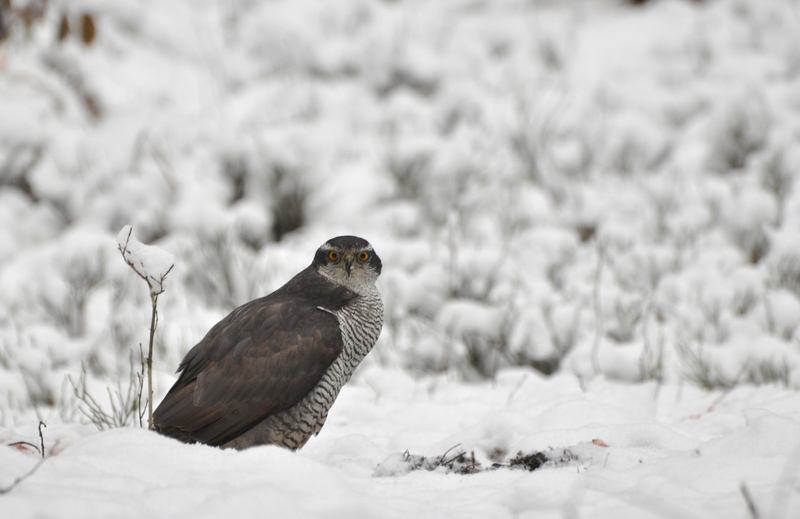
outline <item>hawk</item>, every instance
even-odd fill
[[[318,249],[311,264],[275,292],[240,306],[210,329],[204,338],[190,350],[178,367],[179,377],[154,413],[154,427],[159,432],[188,443],[198,442],[225,448],[242,449],[261,444],[278,444],[296,451],[319,432],[335,399],[358,365],[374,346],[383,325],[383,305],[375,283],[382,270],[381,260],[367,241],[356,236],[340,236],[329,240]]]

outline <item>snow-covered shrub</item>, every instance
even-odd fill
[[[33,201],[37,201],[38,197],[34,192],[31,183],[30,177],[34,168],[42,157],[44,150],[44,145],[41,143],[19,142],[8,146],[7,152],[6,156],[0,159],[0,186],[7,186],[16,188],[25,194]]]
[[[655,170],[668,159],[670,151],[670,142],[663,129],[641,113],[626,111],[614,117],[608,126],[602,149],[600,153],[603,166],[612,172],[625,175],[645,173]]]
[[[310,188],[303,166],[294,164],[295,160],[271,156],[266,148],[253,154],[242,150],[224,152],[220,158],[220,176],[228,183],[229,195],[227,201],[231,211],[236,213],[239,237],[247,244],[257,250],[270,241],[280,241],[288,234],[304,226],[307,219],[307,205]]]
[[[800,255],[794,252],[786,251],[777,257],[771,267],[770,271],[775,285],[792,291],[800,297]]]
[[[506,341],[504,330],[504,320],[508,318],[503,309],[475,301],[455,299],[449,302],[442,308],[437,316],[437,323],[442,327],[452,343],[451,361],[457,366],[463,362],[462,370],[474,369],[480,377],[491,378],[503,363],[501,359]]]
[[[249,276],[258,274],[254,253],[249,247],[245,247],[232,233],[221,230],[214,234],[204,237],[192,246],[189,253],[185,256],[187,263],[186,287],[205,301],[207,305],[230,310],[262,294],[258,293],[259,284],[252,281]]]
[[[772,124],[772,118],[763,95],[759,89],[749,88],[726,100],[722,101],[716,110],[710,132],[710,147],[706,165],[712,170],[721,173],[745,169],[752,154],[765,146]]]
[[[515,104],[516,112],[516,127],[512,127],[509,133],[509,147],[514,153],[520,165],[520,169],[528,180],[538,185],[542,185],[545,181],[543,167],[544,146],[548,138],[546,108],[540,106],[528,92],[522,91],[517,94]]]
[[[787,149],[789,145],[780,145],[772,148],[768,151],[765,158],[760,166],[761,180],[761,185],[776,198],[778,210],[778,223],[782,222],[786,200],[791,193],[795,182],[795,177],[800,166],[800,161],[793,159],[791,154]]]
[[[740,249],[749,263],[757,264],[767,256],[771,245],[770,236],[768,230],[775,223],[777,216],[776,201],[760,189],[747,189],[733,195],[733,200],[724,208],[725,218],[724,223],[732,240]]]
[[[676,351],[680,360],[683,370],[683,375],[691,381],[707,389],[727,388],[740,381],[729,378],[718,369],[708,347],[702,343],[693,342],[685,337],[681,337],[676,342]]]
[[[792,232],[777,237],[779,240],[774,250],[770,256],[768,263],[770,283],[775,287],[788,290],[800,297],[800,243],[796,234]]]
[[[81,414],[100,430],[136,425],[142,426],[143,411],[143,384],[145,375],[144,370],[145,363],[144,358],[130,352],[129,372],[126,381],[119,377],[113,387],[100,388],[98,383],[90,388],[86,370],[83,365],[76,381],[68,377],[75,399],[79,402],[77,408]]]
[[[308,187],[303,183],[300,172],[279,164],[274,164],[269,179],[270,209],[272,216],[271,236],[276,241],[280,241],[285,235],[302,227],[306,221],[306,206],[308,194]]]
[[[424,195],[424,186],[425,178],[428,174],[432,157],[431,152],[423,150],[410,150],[402,151],[391,145],[385,160],[385,166],[397,186],[397,197],[413,200],[420,200]]]
[[[39,405],[64,404],[62,381],[85,365],[88,385],[103,388],[127,379],[149,303],[102,254],[110,235],[130,221],[145,242],[162,244],[178,257],[173,290],[160,302],[164,325],[155,343],[164,387],[180,358],[226,310],[278,287],[307,264],[319,243],[339,233],[368,237],[385,261],[380,287],[386,301],[385,332],[370,359],[420,374],[445,371],[453,377],[493,377],[509,366],[638,380],[692,380],[709,387],[741,383],[798,383],[796,301],[800,295],[800,257],[792,231],[797,226],[796,81],[797,29],[788,4],[779,1],[655,2],[647,10],[574,2],[363,2],[354,0],[201,4],[178,2],[91,2],[97,32],[89,47],[75,37],[86,3],[53,2],[28,32],[16,17],[1,53],[7,55],[0,78],[0,387],[0,420],[9,421]],[[58,38],[62,10],[71,26],[68,36]]]
[[[86,320],[85,309],[88,298],[104,279],[104,265],[102,255],[99,260],[90,258],[70,259],[64,267],[63,280],[65,285],[63,294],[59,300],[53,300],[59,296],[48,292],[42,293],[41,305],[54,321],[65,330],[70,337],[80,337],[84,335],[86,328]]]
[[[606,317],[606,336],[619,343],[626,343],[632,341],[637,334],[637,328],[643,316],[643,304],[639,297],[628,295],[629,296],[621,295],[614,299],[610,319]]]
[[[773,359],[761,360],[750,365],[746,371],[745,382],[756,385],[773,384],[779,384],[785,387],[791,387],[791,368],[785,358],[781,359]]]
[[[763,299],[766,325],[768,331],[786,342],[794,339],[797,330],[800,325],[800,300],[797,294],[785,289],[778,289],[765,294]]]
[[[565,305],[561,307],[555,308],[549,302],[545,302],[542,307],[542,314],[550,337],[550,341],[556,353],[553,360],[560,360],[567,356],[575,346],[579,337],[580,329],[580,322],[583,309],[580,305]]]
[[[71,338],[83,337],[87,331],[87,306],[93,293],[105,283],[109,253],[107,249],[108,241],[85,229],[76,229],[62,237],[63,242],[50,252],[54,270],[46,283],[38,289],[38,302],[49,317]]]
[[[245,197],[249,183],[253,181],[248,179],[250,167],[247,162],[247,158],[242,153],[229,153],[223,155],[220,160],[221,171],[222,175],[230,184],[231,193],[229,197],[229,204],[234,204]]]

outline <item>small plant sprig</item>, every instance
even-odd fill
[[[138,371],[134,355],[130,355],[130,364],[129,379],[126,387],[118,380],[116,388],[107,387],[108,398],[111,405],[110,413],[88,390],[86,367],[82,365],[81,373],[76,383],[70,376],[68,380],[72,387],[74,395],[82,404],[77,408],[84,416],[100,430],[122,427],[135,422],[138,414],[138,420],[141,428],[144,411],[142,404],[142,394],[145,365],[145,360],[140,346],[140,360],[141,372]]]
[[[39,421],[38,430],[41,448],[27,442],[18,442],[11,444],[11,446],[26,445],[30,446],[38,450],[40,454],[40,457],[37,463],[25,474],[16,478],[8,487],[0,487],[0,495],[6,494],[12,491],[20,483],[33,475],[47,458],[45,454],[45,448],[42,427],[46,427],[45,422]]]
[[[165,279],[174,267],[175,261],[172,255],[156,247],[146,246],[132,237],[133,230],[131,226],[125,225],[117,236],[118,248],[124,260],[133,270],[140,277],[148,284],[152,308],[149,336],[148,354],[146,359],[148,391],[148,428],[153,430],[153,398],[152,369],[154,342],[155,333],[158,321],[157,304],[158,298],[165,290]]]

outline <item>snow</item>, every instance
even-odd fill
[[[39,420],[49,455],[31,476],[0,497],[0,517],[241,515],[395,517],[795,517],[800,515],[800,188],[800,3],[796,0],[650,0],[636,7],[623,0],[368,1],[52,0],[27,27],[19,10],[40,1],[13,2],[8,35],[0,46],[0,490],[36,465]],[[173,383],[179,361],[210,327],[239,304],[271,292],[308,265],[318,245],[338,234],[362,235],[372,243],[385,265],[378,283],[387,315],[380,341],[339,397],[321,434],[296,454],[266,446],[238,453],[181,444],[137,428],[136,408],[121,429],[90,423],[79,390],[85,388],[107,414],[117,405],[132,410],[141,344],[147,342],[153,298],[159,296],[153,379],[156,405]],[[81,40],[80,19],[88,13],[96,23],[96,38],[89,45]],[[549,460],[532,472],[510,465],[518,455]],[[62,41],[57,34],[63,15],[72,29]]]
[[[548,380],[527,369],[507,370],[493,383],[465,384],[438,377],[420,381],[399,370],[374,367],[361,372],[359,381],[345,387],[322,433],[296,454],[273,445],[236,452],[199,445],[186,445],[142,429],[127,428],[62,438],[62,446],[53,447],[61,431],[44,429],[46,449],[55,451],[33,474],[2,498],[4,515],[20,518],[45,516],[116,517],[215,517],[225,513],[250,518],[268,513],[288,517],[564,517],[748,517],[742,484],[764,517],[794,517],[800,509],[797,481],[800,458],[800,400],[796,393],[775,388],[739,387],[726,394],[710,393],[687,386],[644,384],[629,385],[595,379],[583,390],[574,375],[557,375]],[[519,452],[545,451],[554,460],[534,471],[504,467],[471,474],[448,473],[444,468],[411,470],[403,455],[436,457],[471,452],[484,469]],[[0,453],[0,486],[34,467],[39,454],[3,449]],[[38,445],[35,430],[7,440],[24,439]]]
[[[158,296],[166,290],[166,277],[175,265],[175,256],[157,247],[144,245],[135,238],[131,226],[125,225],[117,235],[117,244],[125,262],[141,277],[147,282],[150,289],[151,296]]]

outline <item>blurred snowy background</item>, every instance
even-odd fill
[[[216,321],[236,306],[280,286],[309,263],[318,245],[338,234],[357,234],[373,242],[385,265],[379,285],[388,311],[382,337],[365,365],[405,368],[411,374],[444,373],[453,381],[493,380],[505,366],[529,366],[544,374],[569,373],[586,382],[597,375],[628,382],[688,383],[715,390],[746,383],[800,389],[800,128],[800,3],[796,0],[667,0],[642,3],[617,0],[268,1],[242,0],[0,0],[0,426],[82,420],[72,386],[80,382],[102,401],[109,386],[122,398],[139,368],[139,343],[146,347],[150,312],[147,288],[122,261],[114,236],[131,223],[139,239],[172,252],[178,259],[161,299],[155,362],[157,403],[169,387],[179,361]]]

